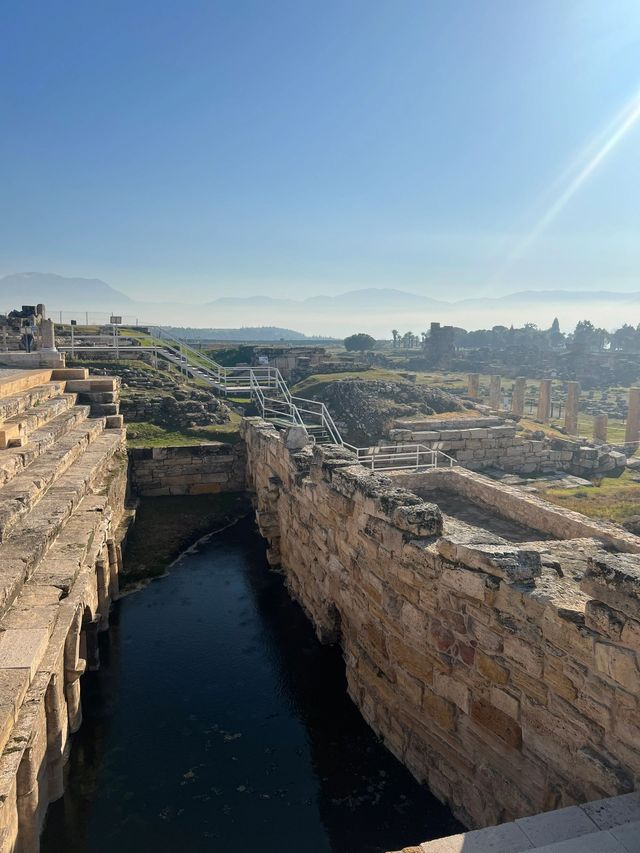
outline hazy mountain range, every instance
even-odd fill
[[[7,275],[0,279],[0,311],[42,301],[56,320],[61,311],[65,320],[74,318],[81,322],[89,315],[92,322],[105,321],[110,313],[122,315],[125,322],[219,329],[230,327],[241,333],[243,328],[277,327],[279,338],[295,329],[312,336],[340,336],[356,331],[365,331],[380,337],[390,337],[391,328],[421,332],[433,321],[471,328],[486,328],[497,324],[518,326],[531,321],[546,329],[557,315],[563,328],[572,328],[578,320],[589,319],[608,328],[614,328],[626,322],[636,325],[640,320],[640,292],[546,291],[527,290],[501,296],[481,296],[450,301],[390,288],[364,288],[333,295],[318,295],[302,299],[280,298],[263,295],[222,297],[200,304],[140,302],[99,279],[71,278],[49,273],[27,272]]]

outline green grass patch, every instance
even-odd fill
[[[214,424],[203,427],[186,428],[181,430],[167,428],[148,422],[127,422],[127,443],[129,447],[160,447],[180,445],[181,446],[208,443],[214,441],[230,443],[236,443],[239,439],[239,428],[242,416],[235,412],[231,412],[231,418],[229,422],[224,424]]]
[[[549,488],[540,491],[540,496],[552,503],[596,519],[615,522],[621,524],[631,517],[640,514],[640,483],[633,479],[631,471],[626,471],[618,478],[604,478],[591,487],[578,487],[574,489]]]

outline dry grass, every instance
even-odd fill
[[[609,521],[621,524],[631,517],[640,514],[640,482],[633,479],[631,472],[626,471],[618,478],[604,478],[592,487],[579,487],[572,489],[548,488],[540,491],[540,496],[552,503],[596,519]]]

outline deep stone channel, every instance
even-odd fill
[[[136,594],[122,598],[114,608],[111,631],[102,637],[102,669],[83,678],[84,724],[73,740],[65,797],[50,807],[42,841],[42,853],[125,853],[142,850],[235,853],[296,851],[354,853],[379,853],[459,830],[449,811],[413,779],[374,736],[347,695],[340,649],[320,645],[303,611],[289,598],[281,576],[267,569],[262,541],[246,519],[183,557],[170,573]]]

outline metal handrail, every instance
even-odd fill
[[[263,418],[283,421],[302,427],[307,431],[312,427],[321,427],[335,444],[346,447],[355,453],[359,462],[374,470],[415,470],[423,468],[452,467],[457,464],[456,460],[441,451],[419,444],[358,447],[345,443],[329,410],[324,402],[292,395],[290,390],[279,369],[268,365],[225,367],[184,342],[170,335],[159,327],[148,327],[151,335],[163,342],[158,345],[122,345],[121,349],[152,351],[195,375],[203,374],[222,390],[226,391],[231,387],[248,389]],[[61,345],[60,350],[94,351],[113,347],[71,346]],[[280,398],[265,394],[265,390],[279,394]]]
[[[455,459],[442,451],[433,449],[421,444],[412,444],[389,446],[356,447],[349,444],[343,444],[346,448],[352,450],[356,455],[359,462],[373,470],[416,470],[424,468],[452,467],[458,464]]]
[[[157,326],[148,326],[149,334],[161,343],[157,345],[130,345],[130,349],[151,351],[177,365],[185,372],[206,377],[226,393],[231,388],[246,388],[257,403],[262,414],[270,414],[304,427],[319,427],[327,433],[333,443],[343,445],[344,441],[326,405],[322,402],[293,396],[279,369],[272,366],[224,366]],[[273,390],[281,399],[265,395],[264,388]],[[81,351],[95,351],[99,347],[74,347]],[[71,349],[61,345],[60,350]]]

